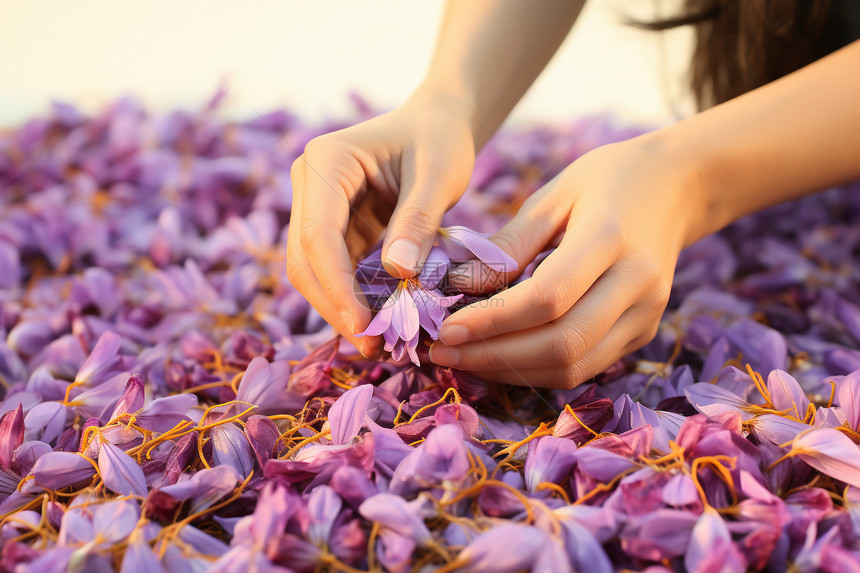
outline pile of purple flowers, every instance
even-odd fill
[[[508,387],[428,363],[417,343],[420,328],[432,337],[458,297],[438,285],[450,262],[485,256],[483,235],[446,227],[424,273],[412,282],[397,282],[379,273],[378,255],[359,264],[358,277],[380,309],[367,334],[383,334],[394,359],[365,360],[323,321],[286,280],[284,242],[290,210],[289,167],[310,138],[343,125],[309,126],[281,110],[244,122],[224,122],[215,117],[220,94],[200,111],[150,115],[133,98],[122,99],[93,117],[64,104],[0,137],[0,571],[283,571],[725,571],[856,571],[860,569],[860,201],[857,187],[837,189],[751,217],[685,250],[679,262],[672,300],[655,341],[606,370],[596,382],[563,393]],[[470,192],[445,223],[491,232],[536,188],[585,151],[634,133],[588,119],[564,125],[498,134],[479,157]],[[359,120],[371,112],[358,101]]]

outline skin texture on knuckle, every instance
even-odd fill
[[[304,220],[299,231],[299,243],[303,251],[306,252],[312,251],[319,242],[323,232],[322,223],[311,220]]]
[[[576,288],[572,280],[546,279],[541,281],[535,286],[534,301],[537,311],[548,320],[554,320],[566,312],[570,308],[572,300],[576,292]]]
[[[404,206],[396,216],[395,222],[397,237],[416,237],[427,238],[436,236],[439,226],[439,219],[425,206],[416,204],[414,205]]]
[[[584,370],[584,366],[579,363],[576,363],[566,368],[558,379],[558,388],[564,390],[569,390],[574,388],[583,382],[588,379]]]
[[[484,353],[483,351],[480,357],[482,368],[494,371],[504,369],[510,367],[501,358],[499,352],[488,347]]]
[[[556,334],[553,338],[553,343],[551,352],[555,359],[559,360],[563,366],[568,367],[573,366],[584,355],[587,350],[588,342],[579,329],[567,326],[561,326],[557,329]]]
[[[289,254],[286,261],[286,268],[287,278],[291,285],[293,286],[301,292],[304,281],[306,277],[306,272],[304,262],[297,256]]]

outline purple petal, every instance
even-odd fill
[[[139,521],[141,512],[138,503],[133,500],[128,499],[124,500],[116,500],[105,503],[97,507],[93,513],[93,532],[109,543],[116,543],[129,536],[135,529]]]
[[[512,272],[518,269],[517,262],[483,234],[461,226],[454,226],[440,229],[439,238],[440,247],[447,252],[453,262],[464,262],[476,257],[489,267],[500,272]],[[467,253],[473,255],[467,257]]]
[[[136,461],[115,445],[105,440],[101,440],[98,461],[99,470],[105,487],[121,495],[134,495],[142,498],[147,496],[146,480],[143,471]]]
[[[236,424],[226,423],[213,428],[210,432],[212,447],[212,453],[214,465],[227,465],[233,468],[243,477],[249,476],[254,467],[254,456],[250,444],[242,431]]]
[[[399,496],[385,493],[380,493],[366,500],[359,508],[359,513],[368,520],[379,523],[410,538],[420,545],[423,545],[432,539],[430,532],[415,507]]]
[[[764,414],[747,421],[747,424],[753,434],[770,442],[776,445],[780,445],[793,440],[801,433],[812,428],[812,426],[787,418],[773,414]]]
[[[367,328],[362,332],[354,334],[356,337],[369,336],[376,336],[388,331],[391,327],[391,323],[393,319],[393,313],[394,299],[399,294],[395,291],[386,301],[381,308],[373,318]]]
[[[290,369],[289,362],[284,360],[270,363],[263,357],[255,357],[249,364],[242,378],[237,395],[237,400],[260,406],[255,412],[262,413],[282,411],[296,402],[294,393],[285,391],[290,377]],[[300,400],[303,405],[305,400]]]
[[[284,532],[288,520],[297,509],[296,497],[285,488],[271,482],[266,485],[261,493],[253,515],[251,526],[251,533],[256,542],[264,546],[267,541]]]
[[[243,479],[235,469],[227,465],[222,465],[209,469],[200,470],[189,479],[160,489],[159,491],[181,501],[192,499],[190,512],[197,512],[209,507],[235,488],[238,482]]]
[[[328,543],[335,520],[339,517],[343,504],[341,497],[330,486],[320,485],[313,489],[308,499],[308,512],[310,519],[308,530],[308,538],[317,545]]]
[[[27,433],[30,437],[48,443],[54,442],[63,433],[68,415],[68,408],[60,402],[44,402],[35,406],[27,415],[25,422]]]
[[[547,535],[537,528],[519,524],[506,523],[492,528],[480,535],[461,552],[458,559],[468,564],[468,570],[473,573],[510,573],[531,567],[548,541]]]
[[[852,429],[857,430],[860,425],[860,370],[846,376],[839,385],[836,397],[836,401],[845,414],[849,425]]]
[[[123,392],[114,408],[111,419],[115,419],[124,414],[131,414],[136,412],[143,408],[145,401],[144,384],[144,380],[142,376],[135,374],[130,377]]]
[[[809,401],[805,393],[796,380],[787,373],[781,370],[774,370],[768,375],[767,382],[767,388],[774,406],[779,411],[787,411],[787,414],[794,417],[800,421],[804,421]]]
[[[101,336],[87,359],[78,371],[74,381],[91,386],[100,384],[122,370],[122,361],[118,353],[122,343],[121,337],[110,331],[106,331]]]
[[[22,406],[19,404],[17,408],[4,413],[0,419],[0,468],[7,469],[11,467],[13,452],[23,443],[25,426]]]
[[[347,391],[339,398],[329,410],[328,419],[331,430],[331,439],[334,444],[340,445],[349,443],[358,433],[361,428],[373,394],[373,385],[361,385]]]
[[[839,430],[826,428],[813,430],[796,438],[792,446],[792,451],[805,462],[812,467],[825,474],[855,487],[860,487],[860,451],[855,443]]]
[[[559,483],[569,475],[576,463],[576,456],[577,448],[576,443],[571,440],[550,436],[546,436],[534,440],[530,443],[524,469],[526,485],[529,491],[534,492],[540,483],[546,482]]]
[[[569,519],[564,522],[563,538],[570,562],[577,571],[587,571],[595,573],[612,573],[613,567],[604,549],[591,532],[575,520]]]
[[[128,544],[121,564],[120,573],[164,573],[165,569],[154,553],[149,544],[141,541],[137,541]]]
[[[667,505],[680,507],[697,504],[700,501],[699,494],[691,477],[683,473],[679,473],[671,478],[663,488],[663,500]]]
[[[145,406],[135,414],[136,424],[143,428],[157,432],[165,432],[171,429],[181,422],[191,419],[186,415],[189,410],[197,405],[198,399],[194,394],[177,394],[154,400]]]
[[[690,402],[698,411],[707,416],[712,417],[725,412],[739,412],[745,420],[753,416],[745,410],[750,406],[747,401],[726,389],[714,384],[704,382],[689,385],[685,390],[685,394]]]
[[[440,247],[433,247],[429,252],[420,272],[418,278],[420,285],[425,289],[432,289],[437,287],[444,277],[450,266],[450,260],[447,254]]]
[[[275,424],[270,418],[262,416],[256,415],[250,417],[245,424],[244,432],[253,450],[258,463],[260,467],[264,467],[266,462],[272,457],[277,441],[280,436],[280,432]]]
[[[68,452],[51,452],[40,457],[35,463],[32,470],[35,477],[34,481],[38,486],[48,489],[60,489],[89,480],[96,474],[93,464],[80,454]]]
[[[702,514],[693,529],[689,545],[683,563],[688,571],[718,571],[728,573],[736,572],[743,573],[746,569],[746,562],[732,542],[731,537],[724,521],[714,509],[708,507]]]

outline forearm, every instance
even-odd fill
[[[435,51],[425,79],[417,93],[449,98],[464,108],[471,125],[477,149],[481,147],[509,113],[551,58],[576,20],[585,0],[449,0]]]
[[[749,213],[836,185],[860,179],[860,40],[786,77],[655,133],[655,141],[671,142],[671,146],[692,161],[698,188],[706,196],[700,228],[692,232],[691,241],[714,231]]]

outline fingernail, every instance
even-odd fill
[[[413,242],[407,239],[396,239],[390,246],[387,252],[386,259],[390,262],[395,264],[403,269],[410,270],[417,272],[421,250],[419,246]]]
[[[443,325],[439,332],[439,340],[444,344],[448,346],[455,346],[470,341],[470,332],[467,327],[460,325],[453,325],[445,326]]]
[[[356,334],[355,327],[355,322],[352,313],[345,310],[340,312],[340,316],[342,323],[350,334]]]
[[[433,345],[430,350],[430,359],[435,363],[450,366],[455,366],[459,364],[461,357],[461,353],[459,350],[445,346]]]

